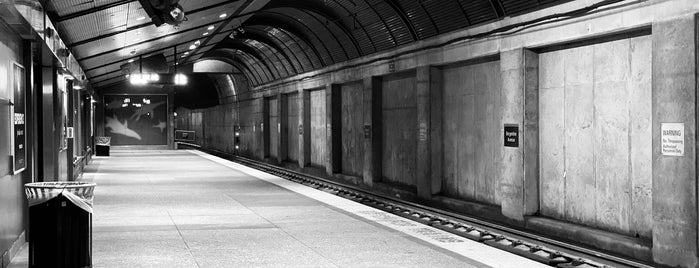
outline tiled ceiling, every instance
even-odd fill
[[[223,40],[235,29],[249,17],[242,14],[251,13],[265,5],[270,0],[180,0],[179,4],[183,6],[189,20],[176,27],[164,24],[156,28],[138,0],[47,0],[46,9],[61,36],[78,60],[89,79],[95,86],[100,87],[123,81],[126,77],[121,73],[120,66],[138,58],[158,54],[165,54],[171,66],[175,64],[175,47],[177,47],[177,63],[182,65],[193,62],[219,42]],[[202,43],[194,51],[188,48],[197,41]],[[225,13],[227,17],[220,17]]]

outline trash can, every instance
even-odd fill
[[[29,203],[29,229],[28,233],[29,247],[29,268],[77,268],[92,267],[92,207],[95,184],[82,182],[44,182],[25,184],[25,190]]]
[[[97,137],[96,144],[96,155],[99,156],[110,156],[111,137]]]

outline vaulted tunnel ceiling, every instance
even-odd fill
[[[215,58],[230,63],[255,86],[345,61],[388,50],[445,33],[519,14],[570,0],[302,0],[180,0],[190,19],[178,28],[166,25],[155,27],[137,0],[52,0],[47,2],[46,9],[93,84],[101,87],[124,81],[120,66],[131,59],[161,53],[166,55],[172,66],[176,60],[181,65],[192,63],[203,58]],[[198,39],[203,44],[192,51],[188,47]],[[226,12],[227,18],[218,17]]]

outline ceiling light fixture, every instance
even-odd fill
[[[228,14],[224,13],[220,15],[219,18],[223,18],[222,19],[227,17],[227,15]]]
[[[191,50],[192,50],[196,49],[196,45],[192,45],[188,48]]]
[[[212,24],[212,26],[210,26],[206,29],[210,30],[213,30],[215,28]]]
[[[146,19],[146,17],[144,16],[137,18],[137,21],[140,21]]]
[[[174,79],[175,85],[187,85],[188,83],[188,78],[186,75],[180,74],[176,74]]]
[[[194,44],[197,46],[199,46],[201,43],[200,39],[199,41],[198,39]]]
[[[209,32],[205,32],[204,31],[203,36],[205,36],[209,35]]]
[[[134,59],[130,59],[129,58],[128,63],[133,63],[135,60]]]

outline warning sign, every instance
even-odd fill
[[[684,123],[661,123],[661,145],[662,155],[669,156],[684,156]]]

